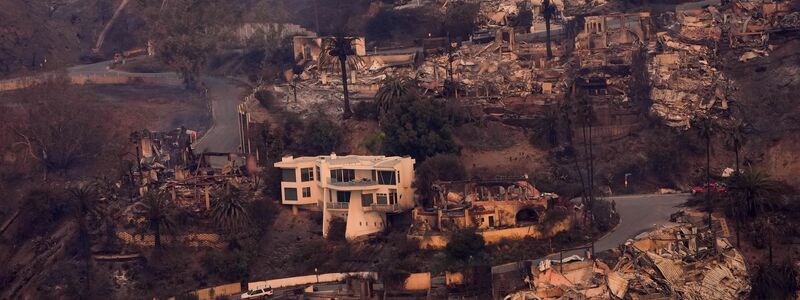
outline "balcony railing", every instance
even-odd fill
[[[364,210],[370,211],[391,212],[395,212],[400,211],[400,208],[398,204],[380,204],[374,203],[368,206],[363,206]]]
[[[331,185],[345,187],[346,187],[368,186],[377,184],[377,182],[373,180],[369,179],[358,179],[353,181],[345,182],[341,182],[334,180],[336,179],[331,179],[329,182]]]
[[[328,202],[327,204],[327,208],[330,209],[341,209],[345,210],[349,208],[349,202]]]

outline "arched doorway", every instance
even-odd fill
[[[539,215],[535,209],[531,207],[527,207],[519,210],[516,215],[515,220],[517,226],[526,225],[530,225],[539,223]]]

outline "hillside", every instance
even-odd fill
[[[39,0],[35,1],[17,0],[0,0],[0,78],[16,76],[28,73],[61,68],[94,59],[91,50],[104,26],[110,19],[120,1],[114,0]],[[137,20],[135,13],[123,12],[110,30],[100,54],[107,56],[112,53],[141,45],[141,41],[132,34],[141,28],[141,22]]]

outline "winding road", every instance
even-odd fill
[[[595,242],[595,251],[599,252],[614,248],[640,233],[650,230],[658,226],[668,223],[669,216],[677,210],[677,206],[685,202],[688,194],[673,194],[671,195],[631,195],[611,197],[606,198],[614,201],[621,218],[621,224],[611,232]],[[232,79],[205,76],[201,78],[206,85],[211,102],[213,121],[213,125],[197,142],[195,148],[200,151],[227,152],[239,152],[238,120],[237,107],[247,89],[242,84]],[[67,70],[70,75],[85,76],[118,76],[148,78],[158,78],[155,82],[163,81],[164,85],[173,85],[181,80],[177,73],[130,73],[110,69],[111,61],[92,64],[72,67]],[[492,273],[497,274],[515,271],[519,269],[521,263],[513,263],[492,267]],[[564,252],[564,257],[575,254],[582,255],[583,250]],[[212,160],[213,165],[218,166],[225,161],[223,157],[221,162]],[[545,258],[558,258],[556,253]],[[543,258],[532,260],[535,264]]]

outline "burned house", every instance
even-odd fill
[[[575,102],[574,107],[589,107],[593,113],[591,125],[593,138],[607,139],[625,136],[639,126],[640,103],[646,101],[646,95],[641,92],[647,84],[646,71],[644,64],[646,51],[651,46],[652,34],[650,13],[636,13],[587,16],[583,19],[582,31],[578,33],[575,39],[575,51],[577,67],[569,101]],[[579,119],[578,124],[584,122]]]
[[[731,83],[718,68],[716,64],[719,46],[723,37],[722,26],[726,19],[715,6],[693,9],[679,9],[674,13],[670,12],[660,16],[664,26],[675,29],[656,33],[655,46],[648,57],[647,66],[651,83],[650,98],[652,102],[650,114],[656,116],[669,126],[684,129],[688,129],[694,119],[700,116],[711,116],[728,108],[727,96],[732,90]]]
[[[750,286],[743,255],[729,243],[726,238],[717,237],[709,231],[703,231],[686,222],[666,226],[640,235],[616,249],[589,259],[576,255],[559,259],[544,259],[532,265],[526,276],[527,289],[510,294],[505,299],[515,300],[530,299],[722,299],[740,299],[749,292]]]
[[[150,189],[166,191],[171,195],[171,199],[183,207],[196,206],[198,210],[203,207],[210,210],[210,202],[211,194],[226,184],[232,184],[236,187],[242,187],[250,181],[246,176],[248,172],[244,166],[245,155],[237,153],[214,153],[210,152],[196,153],[192,148],[192,144],[197,140],[197,132],[182,127],[169,132],[151,132],[146,130],[132,134],[137,150],[137,162],[131,170],[132,178],[139,188],[141,196]],[[221,168],[212,166],[212,158],[226,161]]]
[[[529,183],[526,177],[510,177],[479,180],[451,182],[439,182],[433,185],[435,194],[432,207],[416,207],[413,212],[413,223],[409,232],[409,238],[415,238],[422,241],[423,247],[439,248],[446,244],[445,234],[467,228],[475,228],[489,243],[496,242],[503,238],[543,237],[549,234],[547,228],[540,228],[541,222],[546,216],[549,209],[554,207],[558,196],[551,193],[542,193]]]
[[[330,55],[335,37],[320,37],[314,34],[293,37],[293,54],[297,65],[295,70],[285,72],[287,83],[270,87],[284,98],[282,103],[289,111],[301,113],[316,110],[321,110],[333,114],[341,112],[340,103],[343,98],[343,84],[339,57]],[[349,98],[354,101],[371,100],[383,81],[394,74],[406,74],[416,67],[422,56],[422,47],[408,47],[385,49],[366,49],[366,40],[362,37],[349,37],[352,49],[346,60]]]
[[[738,1],[730,4],[730,10],[724,13],[725,22],[721,27],[727,30],[729,47],[746,50],[739,60],[746,60],[756,57],[766,55],[770,44],[775,39],[795,33],[800,30],[800,13],[793,8],[792,1]],[[719,9],[712,9],[716,17],[723,16]]]

